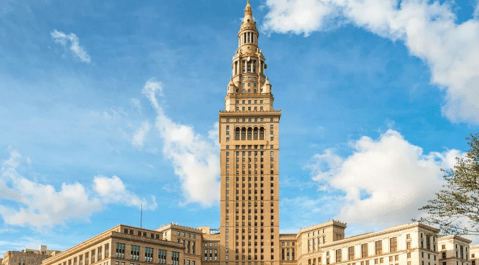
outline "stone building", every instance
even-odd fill
[[[232,67],[232,76],[227,87],[227,94],[225,98],[225,110],[219,113],[219,130],[221,177],[220,208],[220,251],[219,260],[224,264],[243,262],[259,262],[270,265],[278,265],[280,260],[279,229],[279,126],[281,112],[273,108],[274,98],[272,92],[272,86],[265,74],[266,65],[264,56],[258,45],[259,35],[253,16],[252,9],[248,1],[241,26],[238,35],[238,47],[233,58]]]
[[[470,246],[470,257],[471,265],[475,265],[478,264],[479,256],[479,245],[473,245],[475,246]],[[443,265],[442,263],[441,265]]]
[[[4,265],[41,265],[43,260],[44,260],[61,252],[60,251],[54,250],[48,250],[46,245],[41,245],[38,250],[30,249],[26,249],[26,248],[21,251],[7,251],[4,255],[1,264]]]
[[[440,259],[441,265],[471,265],[469,257],[470,249],[470,245],[469,245],[472,241],[466,238],[459,236],[452,235],[440,238],[439,239],[439,243]]]
[[[220,227],[217,231],[206,227],[193,228],[176,224],[168,224],[155,230],[119,225],[54,256],[43,261],[43,265],[145,265],[150,264],[193,265],[318,265],[323,264],[360,265],[476,265],[474,259],[470,262],[467,255],[479,255],[479,248],[469,249],[470,240],[460,237],[436,238],[439,229],[418,223],[400,225],[376,232],[345,237],[346,223],[334,220],[301,229],[295,234],[279,234],[279,125],[281,112],[273,108],[272,86],[265,73],[267,66],[265,57],[259,47],[259,35],[250,5],[248,1],[238,35],[238,47],[232,61],[232,76],[227,86],[224,109],[219,114],[219,132],[221,177],[220,204]],[[17,264],[22,265],[39,265],[35,264]]]
[[[119,225],[66,250],[43,261],[41,265],[135,265],[153,263],[179,265],[185,258],[191,256],[186,254],[184,244],[178,242],[165,240],[162,231],[151,230],[122,225]],[[194,261],[190,265],[196,265]]]

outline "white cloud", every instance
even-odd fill
[[[479,0],[476,0],[475,3],[475,7],[473,15],[476,19],[477,18],[479,17]]]
[[[152,201],[148,203],[145,199],[141,199],[135,194],[127,190],[121,179],[116,176],[110,178],[102,176],[96,176],[93,181],[94,183],[93,189],[97,192],[99,196],[104,203],[120,203],[129,206],[135,206],[140,207],[142,204],[144,209],[154,210],[157,206],[157,204],[154,196],[152,196]]]
[[[55,28],[51,33],[51,37],[53,38],[54,42],[60,44],[65,47],[67,47],[68,43],[70,43],[69,49],[82,61],[88,63],[92,62],[90,57],[87,53],[82,46],[80,46],[78,37],[73,33],[68,34],[58,31]]]
[[[411,54],[422,59],[429,65],[432,75],[430,81],[446,91],[445,103],[441,112],[453,122],[469,122],[479,124],[479,22],[478,18],[473,18],[460,24],[456,24],[456,16],[452,11],[448,1],[442,4],[436,2],[410,0],[401,1],[398,9],[398,0],[266,0],[266,6],[270,9],[265,18],[264,30],[282,33],[309,34],[314,31],[331,29],[331,25],[337,26],[341,22],[349,22],[381,36],[393,40],[402,40],[408,48]],[[476,5],[476,17],[479,12]]]
[[[406,141],[398,131],[389,130],[376,141],[366,136],[350,144],[354,153],[344,160],[329,150],[323,154],[314,156],[314,162],[310,167],[314,175],[313,179],[321,183],[325,189],[339,191],[343,194],[341,206],[337,218],[343,222],[359,224],[366,227],[371,227],[400,224],[410,222],[411,218],[418,218],[424,212],[420,212],[416,209],[427,204],[427,200],[432,199],[434,195],[444,184],[442,168],[451,168],[455,163],[455,157],[465,155],[456,150],[449,150],[442,153],[434,152],[425,155],[422,149]]]
[[[219,158],[218,154],[219,150],[218,141],[218,125],[216,124],[214,129],[210,131],[208,137],[197,134],[191,126],[184,125],[176,123],[169,118],[164,112],[158,101],[158,97],[163,95],[163,83],[150,79],[145,85],[142,92],[150,101],[157,112],[157,119],[156,124],[160,137],[164,140],[163,154],[173,163],[175,174],[179,176],[186,199],[185,203],[197,202],[204,206],[211,206],[219,200]]]
[[[137,147],[142,147],[143,145],[147,134],[150,130],[150,124],[147,122],[143,122],[140,127],[135,133],[132,140],[132,145],[136,146]]]
[[[152,203],[147,203],[145,199],[140,199],[134,194],[128,191],[122,181],[117,177],[108,178],[100,176],[94,178],[94,192],[90,191],[81,184],[77,182],[71,184],[63,183],[60,189],[56,190],[53,186],[39,183],[30,180],[24,177],[17,172],[17,168],[20,164],[21,156],[16,150],[10,150],[10,158],[4,161],[1,169],[0,178],[0,202],[4,202],[9,201],[8,207],[6,204],[0,204],[0,213],[6,225],[30,226],[39,228],[44,227],[52,227],[70,220],[87,220],[93,212],[102,210],[106,205],[114,203],[130,206],[138,206],[143,202],[146,209],[152,209],[156,208],[156,203],[153,196]]]

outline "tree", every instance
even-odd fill
[[[445,173],[444,178],[448,184],[443,185],[443,190],[436,194],[437,198],[428,201],[429,204],[418,210],[428,210],[428,216],[420,218],[419,220],[412,220],[431,225],[438,226],[441,230],[440,235],[479,235],[479,132],[466,138],[470,149],[465,157],[456,157],[457,165],[453,168],[448,170],[440,169]]]

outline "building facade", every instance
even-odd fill
[[[439,239],[440,263],[440,265],[471,265],[470,256],[471,251],[470,250],[470,245],[469,245],[472,241],[466,238],[459,236],[452,235],[440,238]]]
[[[258,45],[259,35],[250,5],[248,1],[238,35],[238,47],[233,58],[232,69],[232,76],[228,85],[225,100],[225,110],[219,113],[219,130],[221,177],[220,206],[220,252],[219,259],[222,264],[253,264],[278,265],[280,260],[279,249],[279,126],[281,112],[273,108],[274,97],[271,90],[272,86],[265,74],[266,65],[264,56]]]
[[[54,250],[48,250],[46,245],[41,245],[38,250],[30,249],[26,249],[26,248],[21,251],[8,251],[4,254],[3,259],[0,260],[0,264],[5,265],[41,265],[44,260],[61,252],[60,251]]]
[[[187,257],[190,265],[197,265],[198,260],[191,257],[185,250],[184,244],[169,240],[164,240],[162,231],[151,230],[122,225],[117,226],[47,259],[42,262],[42,265],[142,265],[155,263],[158,264],[168,264],[175,265],[186,264]]]
[[[144,265],[153,264],[188,265],[374,265],[476,265],[476,258],[479,254],[479,246],[469,247],[471,240],[456,236],[436,238],[439,229],[418,223],[400,225],[380,231],[345,237],[346,223],[334,220],[301,229],[295,234],[279,234],[279,126],[281,111],[275,110],[273,104],[272,86],[265,73],[267,67],[264,56],[258,45],[259,35],[250,5],[248,1],[238,35],[238,47],[233,58],[231,78],[227,87],[224,110],[219,112],[219,130],[221,179],[220,202],[220,227],[217,231],[206,227],[193,228],[172,223],[153,230],[121,225],[117,226],[62,252],[42,261],[42,265]],[[40,265],[37,263],[22,263],[17,256],[6,255],[2,263],[10,265]]]

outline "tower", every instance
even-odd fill
[[[221,168],[220,231],[221,236],[220,245],[220,263],[234,265],[253,264],[278,265],[280,260],[279,245],[279,126],[281,111],[273,110],[273,103],[272,86],[265,74],[266,65],[264,56],[258,45],[259,34],[253,16],[250,4],[248,0],[243,20],[238,34],[238,48],[233,58],[232,69],[232,76],[227,87],[227,94],[225,98],[225,110],[219,113],[219,133]]]

